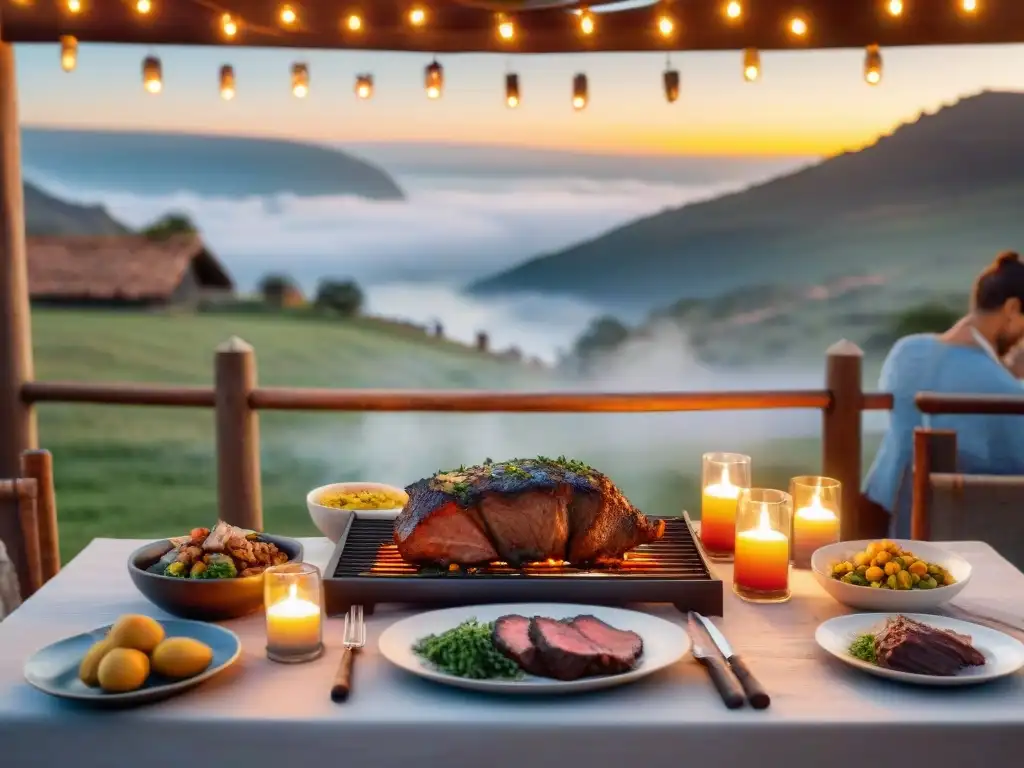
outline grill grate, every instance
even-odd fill
[[[403,561],[392,538],[393,521],[355,516],[338,545],[325,578],[327,609],[333,615],[345,612],[355,603],[371,611],[374,604],[384,602],[454,604],[535,600],[613,604],[636,602],[671,602],[682,610],[697,610],[710,615],[722,615],[722,584],[710,572],[685,517],[667,519],[663,538],[627,553],[625,560],[615,566],[579,568],[559,563],[534,563],[518,569],[499,563],[477,568],[414,566]]]

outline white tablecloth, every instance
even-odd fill
[[[728,593],[730,568],[718,568],[727,586],[724,631],[773,696],[771,709],[726,711],[702,668],[690,658],[646,681],[607,692],[561,698],[504,699],[439,687],[392,668],[375,650],[380,630],[409,611],[382,610],[368,621],[368,646],[356,660],[352,698],[340,706],[329,701],[329,688],[339,657],[343,622],[332,618],[326,627],[327,654],[306,665],[278,665],[265,660],[262,615],[227,623],[243,639],[243,657],[232,670],[187,694],[160,704],[123,712],[85,710],[41,694],[22,682],[22,663],[34,650],[63,637],[100,626],[129,611],[164,616],[134,590],[124,564],[136,541],[95,540],[55,578],[0,625],[0,763],[1,767],[162,768],[246,766],[380,768],[423,766],[506,768],[586,767],[647,768],[774,766],[819,768],[879,761],[939,768],[1018,760],[1024,752],[1024,675],[981,687],[951,690],[904,687],[865,676],[824,655],[812,641],[816,624],[845,610],[825,595],[806,572],[794,572],[794,599],[780,606],[751,606]],[[1024,576],[984,543],[947,544],[971,560],[976,574],[957,602],[967,608],[1002,618],[1024,617]],[[331,549],[326,540],[304,539],[308,561],[325,565]],[[652,611],[681,622],[680,614],[661,606]]]

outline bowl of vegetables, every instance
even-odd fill
[[[293,539],[256,532],[219,522],[212,528],[195,528],[186,536],[157,541],[138,548],[128,559],[128,570],[133,583],[146,598],[169,613],[182,618],[205,621],[218,621],[241,617],[257,611],[263,604],[263,571],[268,567],[303,559],[302,544]]]
[[[408,494],[400,488],[382,483],[370,482],[339,482],[315,488],[307,494],[307,508],[316,527],[333,543],[337,543],[346,530],[350,519],[355,513],[362,517],[394,519],[408,501]]]
[[[885,612],[928,612],[951,600],[965,588],[971,578],[972,566],[963,558],[935,544],[923,541],[882,539],[842,542],[817,549],[812,556],[812,570],[817,581],[837,601],[858,610]]]

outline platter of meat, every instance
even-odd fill
[[[853,614],[832,619],[821,624],[816,631],[816,640],[823,649],[841,661],[874,675],[912,684],[935,686],[957,686],[977,684],[1014,674],[1024,666],[1024,644],[1001,632],[984,626],[937,615],[915,614]]]
[[[517,603],[459,607],[419,614],[397,622],[383,632],[378,643],[382,655],[397,666],[420,677],[456,687],[501,693],[520,694],[572,693],[612,687],[635,681],[672,665],[689,652],[690,638],[681,626],[650,614],[612,607],[551,603]]]

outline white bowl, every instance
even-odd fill
[[[386,484],[371,482],[342,482],[325,485],[314,489],[307,494],[307,508],[316,527],[333,543],[337,543],[344,532],[350,518],[357,513],[361,518],[395,519],[402,509],[348,510],[325,506],[318,502],[325,492],[372,490],[385,491],[406,496],[404,489]]]
[[[897,613],[913,612],[926,613],[951,600],[966,587],[971,577],[972,567],[965,559],[935,544],[923,541],[891,539],[905,549],[911,551],[916,557],[948,570],[956,580],[954,584],[929,590],[890,590],[847,584],[831,577],[832,568],[835,564],[852,559],[855,554],[864,550],[873,540],[846,541],[820,548],[812,554],[812,570],[819,584],[837,601],[855,609],[867,611]]]

